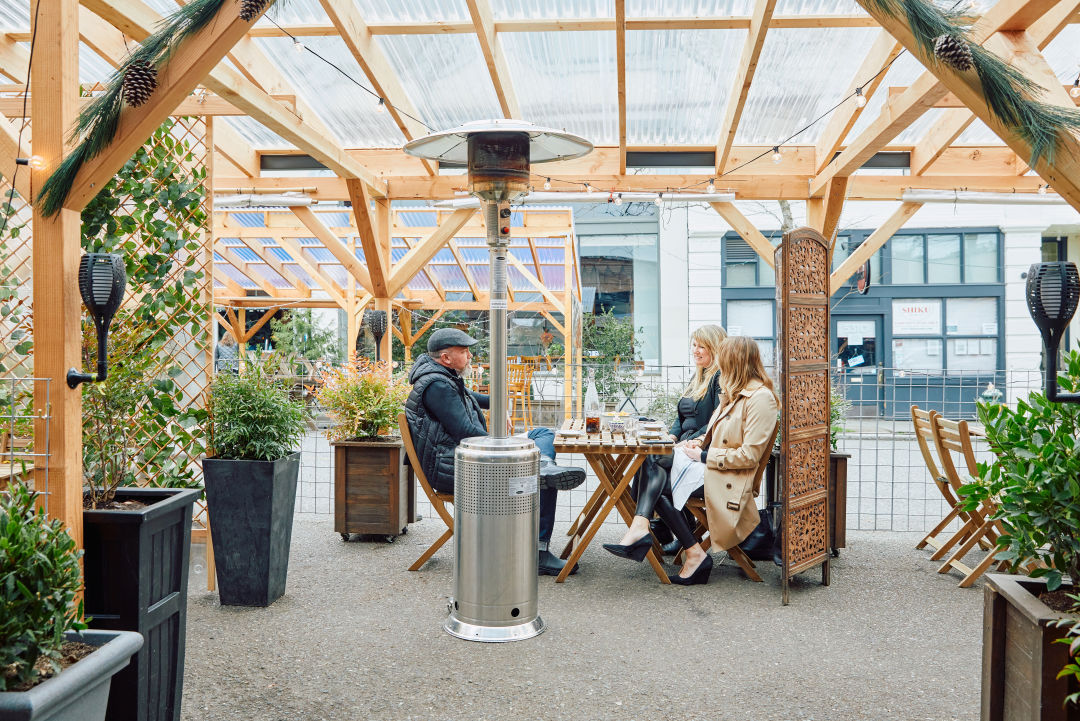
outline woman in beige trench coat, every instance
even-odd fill
[[[776,427],[778,400],[762,363],[757,343],[749,337],[735,336],[724,340],[719,349],[719,366],[727,402],[716,410],[699,444],[690,443],[675,451],[685,453],[693,459],[706,462],[704,491],[710,536],[715,550],[724,551],[743,541],[759,523],[759,513],[754,500],[757,489],[756,474],[762,455],[771,451]],[[687,549],[686,559],[678,577],[672,577],[671,581],[685,585],[707,582],[713,561],[699,543]]]

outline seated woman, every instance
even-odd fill
[[[722,395],[717,356],[719,346],[726,337],[726,331],[721,326],[710,324],[696,329],[691,336],[691,355],[696,369],[694,375],[678,401],[676,418],[668,432],[681,443],[704,435],[709,420],[720,403]],[[631,491],[633,497],[638,498],[638,489],[647,473],[660,473],[649,466],[656,464],[662,469],[665,483],[672,466],[672,455],[651,455],[638,473]],[[670,553],[676,553],[681,546],[677,542],[672,544]],[[665,546],[665,553],[669,552],[669,547]]]
[[[753,496],[756,469],[763,454],[771,451],[779,401],[763,366],[757,344],[749,337],[728,337],[719,347],[718,359],[723,388],[729,400],[714,413],[703,436],[679,445],[674,452],[684,454],[693,464],[704,464],[703,485],[689,495],[705,498],[711,541],[716,550],[723,551],[743,541],[759,523],[759,515]],[[685,561],[678,575],[668,577],[673,584],[686,585],[707,583],[713,564],[712,559],[696,540],[684,517],[664,491],[670,488],[666,477],[650,471],[646,477],[639,496],[636,514],[621,544],[604,544],[612,553],[639,561],[643,560],[652,544],[648,520],[654,510],[660,514],[686,549]]]

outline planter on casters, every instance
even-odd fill
[[[1074,704],[1066,708],[1062,703],[1068,694],[1077,691],[1075,678],[1056,679],[1057,674],[1069,661],[1068,645],[1053,642],[1066,634],[1066,629],[1053,626],[1053,622],[1068,615],[1051,610],[1036,595],[1045,589],[1045,580],[1005,574],[987,574],[984,590],[984,612],[981,721],[1080,721],[1080,707]]]
[[[397,535],[407,533],[407,524],[415,518],[415,497],[410,470],[406,464],[401,438],[386,436],[379,440],[353,440],[334,442],[334,475],[335,529],[346,541],[351,533],[384,535],[387,541],[393,541]]]
[[[65,633],[66,641],[77,641],[98,647],[95,651],[59,673],[28,690],[19,692],[0,692],[0,721],[104,721],[110,698],[110,682],[119,671],[127,666],[131,658],[143,644],[143,638],[137,633],[129,631],[86,631]]]
[[[285,592],[300,454],[294,453],[273,461],[208,458],[203,461],[204,478],[221,605],[268,606]]]
[[[136,500],[148,505],[138,510],[84,510],[84,539],[85,611],[91,628],[139,632],[145,639],[145,645],[135,655],[131,663],[114,677],[109,698],[108,718],[112,721],[179,721],[182,696],[186,629],[186,613],[192,509],[199,492],[194,489],[121,487],[116,492],[117,501]]]

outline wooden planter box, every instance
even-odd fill
[[[385,440],[356,440],[331,443],[334,451],[335,529],[346,541],[351,533],[385,535],[388,541],[407,531],[407,524],[415,518],[415,496],[411,472],[406,463],[406,454],[400,438],[389,437]]]
[[[1067,628],[1050,625],[1066,615],[1052,610],[1038,599],[1037,594],[1046,587],[1043,580],[1014,575],[987,574],[984,589],[984,611],[981,721],[1075,721],[1080,719],[1080,706],[1062,707],[1065,696],[1077,690],[1075,679],[1056,679],[1057,674],[1069,661],[1067,645],[1053,642],[1066,634]]]

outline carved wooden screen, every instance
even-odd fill
[[[789,580],[794,574],[822,564],[823,584],[829,584],[828,519],[829,419],[829,270],[827,241],[812,228],[800,228],[785,233],[782,244],[775,250],[778,329],[777,357],[781,400],[782,443],[779,466],[782,509],[782,592],[784,605],[789,602]]]

